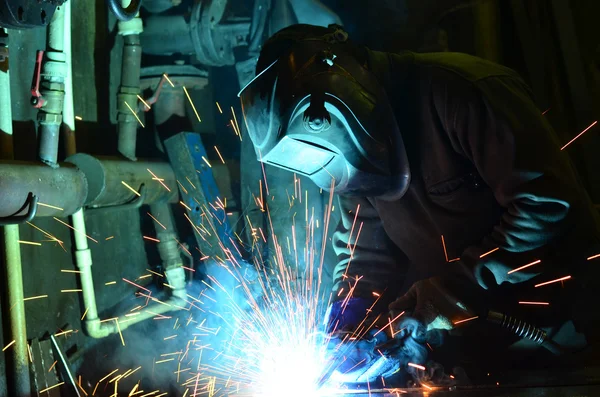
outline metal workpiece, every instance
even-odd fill
[[[145,204],[165,202],[176,202],[178,197],[176,180],[171,166],[165,162],[146,160],[142,160],[134,162],[112,157],[95,157],[81,153],[69,157],[66,161],[77,166],[83,173],[88,182],[88,192],[85,206],[94,208],[126,204],[138,197],[127,185],[138,192],[143,184],[145,191]]]
[[[202,255],[223,257],[228,255],[237,256],[237,249],[233,246],[234,234],[227,218],[227,208],[222,204],[224,199],[220,195],[213,173],[213,169],[203,160],[208,158],[200,134],[186,132],[182,132],[166,140],[164,144],[177,179],[188,181],[190,188],[186,188],[182,185],[180,189],[182,200],[186,205],[186,211],[195,229],[195,237]]]
[[[28,207],[24,205],[29,193],[33,193],[41,204],[38,208],[36,216],[53,216],[62,217],[72,214],[84,204],[88,191],[87,181],[84,174],[71,164],[64,164],[56,170],[38,163],[34,163],[11,161],[2,161],[0,165],[0,217],[24,215],[28,212]]]

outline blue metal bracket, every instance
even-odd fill
[[[233,243],[235,236],[227,218],[227,210],[224,206],[224,197],[220,196],[219,190],[211,167],[208,161],[208,156],[199,134],[187,132],[181,132],[165,141],[165,146],[179,186],[180,195],[187,207],[186,213],[196,228],[195,235],[199,248],[203,254],[210,256],[217,255],[222,258],[227,256],[223,251],[223,246],[232,255],[239,257]]]

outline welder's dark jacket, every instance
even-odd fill
[[[532,100],[529,89],[514,71],[472,56],[451,53],[427,54],[391,54],[368,51],[368,67],[383,85],[393,106],[409,159],[411,179],[408,191],[401,199],[389,202],[375,197],[340,197],[342,219],[333,240],[339,261],[334,271],[334,292],[351,287],[356,276],[362,277],[356,286],[355,295],[371,296],[372,292],[397,294],[411,267],[411,281],[435,275],[459,263],[473,269],[483,262],[500,264],[514,269],[540,259],[537,269],[541,274],[519,286],[517,295],[505,299],[553,301],[564,295],[560,283],[534,289],[534,284],[569,275],[574,277],[564,283],[564,287],[588,292],[576,299],[587,300],[592,287],[593,273],[600,263],[586,259],[599,251],[600,232],[598,216],[573,167],[551,127]],[[351,238],[350,234],[358,205],[358,215]],[[500,249],[481,258],[484,254],[496,248]],[[355,248],[351,261],[349,250]],[[355,242],[359,227],[361,236]]]

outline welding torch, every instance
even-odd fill
[[[497,325],[519,337],[531,340],[556,355],[560,355],[564,353],[565,349],[550,339],[545,331],[525,321],[498,311],[488,310],[486,315],[475,317]],[[375,346],[374,350],[381,354],[384,359],[398,355],[403,346],[403,340],[395,338]],[[330,365],[317,383],[317,387],[320,388],[326,384],[331,378],[336,370],[338,369],[336,365]]]

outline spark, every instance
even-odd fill
[[[106,238],[105,237],[105,241],[106,241],[110,240],[114,238],[114,236],[110,236]]]
[[[64,250],[63,242],[51,234],[38,227],[30,222],[27,222],[27,224],[28,224],[37,230],[41,232],[47,237],[51,239],[52,241],[56,241]]]
[[[240,141],[241,139],[241,130],[240,130],[236,115],[234,110],[233,106],[231,106],[231,110],[233,117],[233,119],[235,123],[235,125],[240,137]]]
[[[158,239],[146,236],[143,236],[143,239],[149,240],[155,242],[159,243],[161,241]]]
[[[419,369],[423,371],[427,370],[426,369],[426,367],[424,367],[424,366],[412,363],[409,362],[408,365],[409,366]]]
[[[161,364],[159,363],[169,362],[174,360],[174,358],[169,358],[171,359],[167,359],[156,361],[155,364]]]
[[[65,290],[61,290],[61,293],[79,292],[82,292],[82,289],[63,289]]]
[[[67,331],[63,331],[54,335],[55,336],[60,336],[68,334],[74,331],[72,330],[65,330]]]
[[[166,190],[170,192],[171,191],[169,187],[163,182],[165,180],[161,178],[159,178],[149,169],[146,170],[153,176],[153,180],[155,180],[159,182]]]
[[[202,157],[203,161],[210,167],[212,168],[212,167],[208,160],[203,156]]]
[[[124,102],[127,107],[132,113],[136,119],[142,127],[142,128],[146,128],[145,127],[141,120],[138,116],[137,114],[129,104],[125,101]]]
[[[82,117],[80,116],[75,116],[75,119],[81,121],[82,119]]]
[[[163,275],[154,271],[153,271],[150,269],[145,269],[149,272],[160,277],[163,277]]]
[[[191,211],[191,208],[188,206],[182,201],[180,201],[180,204],[185,207],[188,211]]]
[[[446,261],[447,263],[449,260],[446,248],[444,237],[442,234],[441,237],[444,253]]]
[[[511,273],[517,272],[529,267],[540,263],[541,261],[542,260],[537,260],[535,261],[520,267],[512,270],[507,273],[508,274],[513,274]]]
[[[534,286],[535,288],[558,282],[567,280],[572,278],[570,275],[568,276],[562,277],[557,279],[541,283]]]
[[[38,201],[38,203],[37,204],[42,206],[51,208],[56,209],[62,211],[65,209],[59,207],[43,203],[42,203]]]
[[[463,323],[479,318],[479,316],[475,316],[473,317],[457,321],[452,324],[456,325],[462,323]]]
[[[184,186],[177,180],[177,182],[185,194],[189,194],[188,193]]]
[[[151,109],[150,105],[148,105],[144,99],[139,95],[137,95],[137,97],[143,104],[147,109]]]
[[[523,301],[519,301],[519,304],[530,305],[542,305],[547,306],[551,304],[548,302],[541,302]]]
[[[544,115],[552,108],[550,108],[546,109],[543,113],[542,111],[542,115]]]
[[[89,306],[84,312],[81,318],[81,321],[83,321],[89,309]]]
[[[123,346],[125,346],[125,342],[121,330],[118,317],[115,320],[118,332]]]
[[[152,213],[147,212],[148,215],[157,223],[165,230],[166,230],[166,227],[151,214]]]
[[[174,85],[170,79],[169,78],[167,74],[163,74],[163,75],[165,78],[169,83],[173,88],[174,86]]]
[[[586,132],[595,125],[597,124],[597,121],[594,121],[591,125],[586,128],[580,133],[566,144],[560,149],[561,151],[567,147],[573,142]]]
[[[492,253],[495,252],[500,249],[500,247],[496,247],[498,248],[495,248],[481,255],[480,254],[480,258],[485,258],[483,257],[487,256]]]
[[[41,243],[28,241],[23,240],[19,240],[17,241],[21,244],[34,245],[39,246],[43,245]]]
[[[217,147],[218,146],[214,146],[215,150],[217,153],[219,157],[223,164],[225,164],[225,162],[220,152]]]
[[[199,122],[201,122],[200,116],[199,115],[193,102],[185,86],[183,86],[183,89],[189,101],[196,116]]]
[[[191,186],[196,190],[196,187],[195,186],[187,176],[186,175],[186,179]]]
[[[591,256],[586,259],[589,260],[595,259],[599,257],[600,257],[600,254],[596,254],[596,255]]]
[[[68,224],[55,217],[52,218],[59,222],[77,232],[85,236],[96,243],[98,243],[98,241],[76,229]]]
[[[56,365],[57,361],[57,359],[50,367],[48,371],[49,372],[51,372],[55,365]]]
[[[49,296],[47,295],[38,295],[40,296],[35,296],[22,299],[25,301],[39,299],[46,298]]]
[[[105,283],[106,287],[108,285],[112,285],[116,284],[116,281],[109,281],[111,282],[107,282]]]
[[[135,194],[139,197],[141,197],[141,194],[125,182],[123,181],[120,182]]]
[[[5,351],[11,346],[16,343],[16,340],[13,340],[2,349],[3,353]]]
[[[64,384],[66,382],[61,382],[59,383],[44,389],[38,392],[40,394],[44,393],[50,390],[60,386]]]
[[[216,105],[221,115],[222,113],[223,115],[223,112],[221,108],[221,107],[217,101],[216,104]]]

